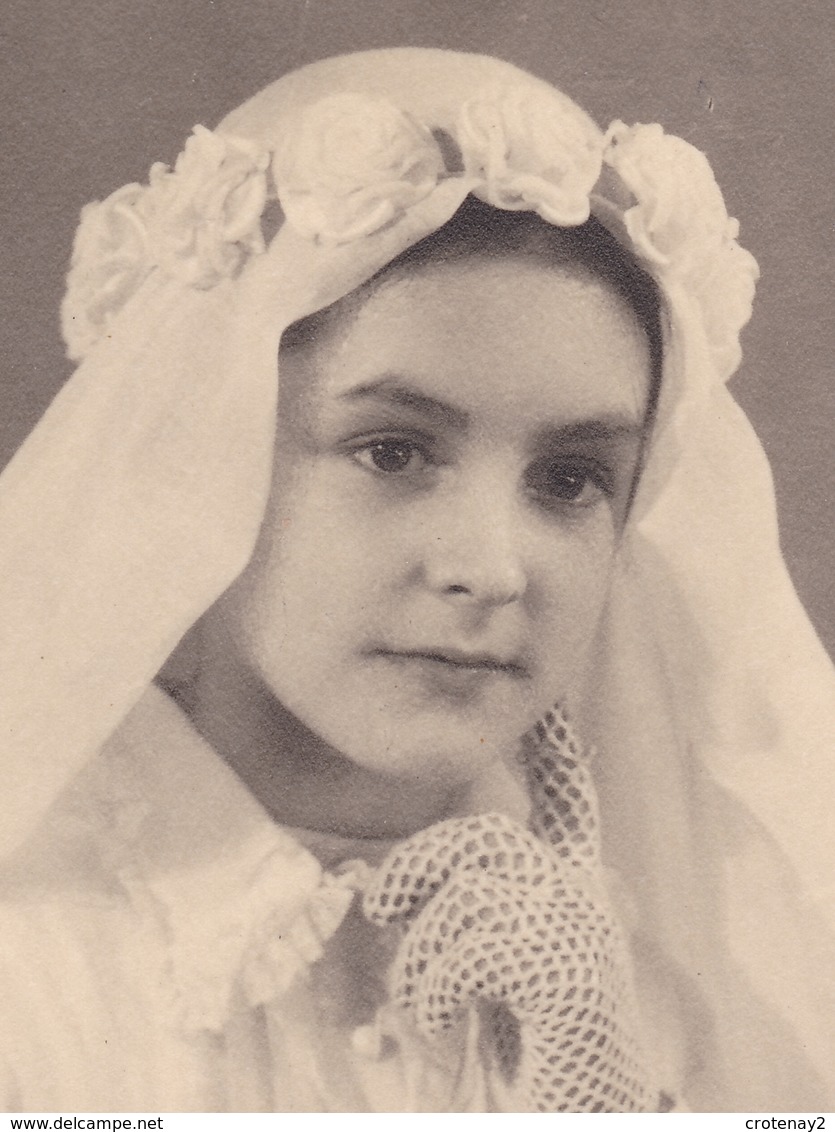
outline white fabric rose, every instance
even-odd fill
[[[742,354],[739,339],[740,332],[750,319],[759,269],[755,258],[733,238],[729,238],[713,257],[711,268],[700,283],[693,283],[703,314],[707,335],[720,378],[727,380],[741,363]]]
[[[61,309],[62,332],[70,359],[80,361],[88,351],[106,332],[110,319],[136,290],[151,269],[147,252],[147,230],[141,214],[143,198],[148,190],[138,184],[129,184],[116,191],[104,201],[92,203],[84,207],[75,239],[66,292]]]
[[[705,156],[683,139],[665,134],[660,124],[629,126],[615,121],[606,134],[605,162],[614,168],[638,203],[626,212],[625,223],[637,253],[649,261],[668,267],[678,273],[687,273],[728,237],[730,223],[722,195]]]
[[[496,96],[473,99],[463,106],[456,130],[466,172],[482,181],[483,185],[475,194],[499,209],[535,211],[549,223],[564,226],[578,225],[589,219],[589,196],[599,176],[602,160],[602,142],[598,133],[581,112],[544,92],[535,94],[509,89]]]
[[[80,361],[106,333],[108,325],[155,267],[187,285],[206,289],[235,274],[246,257],[264,250],[260,219],[266,199],[268,154],[249,142],[213,133],[198,125],[172,171],[159,162],[150,169],[150,187],[133,184],[122,187],[104,201],[85,206],[76,237],[66,293],[61,312],[63,334],[70,359]]]
[[[637,202],[624,213],[624,222],[635,250],[657,274],[679,280],[697,300],[702,312],[705,331],[720,377],[727,378],[740,362],[739,332],[750,318],[758,267],[753,257],[737,243],[738,223],[728,217],[725,202],[705,155],[681,138],[665,134],[660,124],[628,126],[617,120],[608,128],[604,161],[613,168]]]
[[[445,171],[442,155],[430,132],[388,101],[357,94],[339,94],[321,100],[307,110],[276,151],[273,168],[279,199],[288,222],[301,234],[325,242],[343,243],[362,238],[382,228],[433,191]]]
[[[197,288],[209,288],[235,273],[247,255],[260,253],[265,248],[259,221],[266,201],[268,154],[253,143],[212,132],[198,125],[172,170],[159,162],[150,169],[151,206],[148,224],[150,250],[156,264],[172,277]]]

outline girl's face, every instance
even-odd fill
[[[581,692],[640,455],[648,397],[649,365],[646,338],[628,307],[599,283],[523,260],[467,260],[383,284],[352,316],[342,317],[316,344],[282,352],[280,422],[273,494],[255,559],[224,601],[223,614],[238,662],[314,732],[365,770],[408,779],[428,776],[457,787],[475,779],[488,761],[513,757],[521,734],[558,699],[572,704]]]

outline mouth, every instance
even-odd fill
[[[437,665],[450,671],[499,674],[518,679],[528,678],[529,672],[523,664],[514,659],[507,659],[494,654],[481,652],[471,652],[449,648],[419,649],[412,650],[374,649],[376,655],[395,661],[413,662],[424,662]]]

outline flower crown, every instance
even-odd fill
[[[509,89],[467,101],[451,134],[434,132],[386,100],[357,94],[332,95],[310,106],[275,148],[196,127],[172,170],[160,163],[152,166],[148,186],[131,184],[82,210],[62,312],[62,327],[70,358],[80,360],[107,331],[109,323],[154,269],[191,287],[206,289],[238,274],[247,260],[266,249],[261,223],[267,201],[278,200],[287,223],[311,241],[343,243],[362,239],[395,221],[446,178],[469,177],[474,194],[499,209],[534,211],[557,226],[577,226],[588,219],[602,168],[611,168],[633,200],[618,211],[635,253],[662,285],[673,280],[683,284],[698,304],[718,371],[727,378],[739,361],[738,333],[749,317],[758,265],[737,242],[738,223],[730,219],[706,157],[682,139],[664,134],[661,126],[614,123],[602,139],[580,111],[547,93]]]

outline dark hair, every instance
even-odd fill
[[[405,250],[349,296],[289,326],[282,336],[282,349],[312,345],[345,310],[357,310],[368,295],[389,279],[400,277],[430,265],[451,263],[474,257],[497,261],[515,257],[538,260],[547,267],[569,267],[605,284],[632,309],[647,337],[650,359],[649,418],[653,414],[660,384],[663,352],[660,296],[655,282],[613,235],[594,217],[579,226],[561,228],[544,221],[536,213],[498,209],[470,195],[451,219],[434,232]]]

